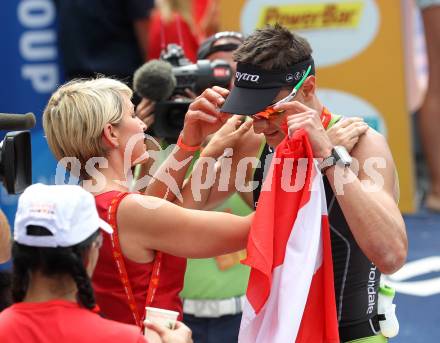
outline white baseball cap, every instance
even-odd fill
[[[14,229],[14,240],[21,244],[37,247],[68,247],[81,243],[89,237],[100,228],[106,232],[111,234],[113,230],[110,225],[99,217],[93,195],[76,185],[46,185],[38,183],[28,187],[20,197],[18,203],[18,208],[16,213]],[[52,235],[33,235],[27,227],[31,225],[41,226],[49,230]]]

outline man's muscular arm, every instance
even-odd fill
[[[325,173],[334,192],[352,233],[362,251],[383,273],[388,274],[395,272],[404,264],[407,254],[407,239],[404,221],[397,205],[396,182],[396,174],[394,162],[385,138],[371,129],[367,129],[351,153],[352,157],[360,166],[358,175],[350,168],[344,168],[337,165],[327,169]],[[295,101],[274,107],[277,110],[286,110],[290,115],[288,119],[289,134],[293,134],[297,129],[303,129],[307,132],[315,157],[325,158],[331,155],[333,145],[326,134],[317,111]]]
[[[404,264],[407,254],[407,239],[405,225],[401,214],[397,206],[398,196],[396,189],[397,178],[393,159],[385,138],[378,133],[370,129],[359,141],[352,152],[352,156],[360,166],[358,176],[352,169],[336,166],[328,169],[325,173],[328,178],[351,231],[359,246],[367,257],[386,275],[395,272]]]

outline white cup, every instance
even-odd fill
[[[179,312],[152,307],[146,307],[146,314],[145,319],[151,322],[159,325],[164,326],[170,329],[174,329],[175,327]],[[148,340],[152,342],[156,342],[156,341],[160,342],[160,339],[156,333],[146,328],[145,331],[145,335],[148,339]]]

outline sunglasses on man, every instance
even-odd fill
[[[284,98],[273,104],[269,106],[264,110],[250,117],[257,119],[270,119],[270,118],[283,112],[284,111],[278,111],[274,110],[274,107],[280,104],[286,103],[292,100],[296,95],[298,91],[308,76],[311,70],[311,64],[306,71],[301,79],[293,89],[291,93]]]

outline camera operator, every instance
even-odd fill
[[[161,161],[166,157],[161,148],[176,143],[178,135],[183,127],[183,120],[190,104],[206,89],[215,85],[227,88],[231,82],[234,68],[228,61],[215,58],[210,59],[204,58],[193,64],[185,55],[182,47],[176,44],[170,44],[162,51],[161,60],[153,60],[138,68],[134,75],[134,88],[137,94],[141,96],[142,100],[136,109],[136,114],[145,124],[148,128],[147,133],[154,137],[145,141],[147,148],[152,158],[142,164],[137,166],[135,170],[135,178],[140,179],[146,175],[153,175]],[[233,50],[237,46],[237,41],[234,46],[228,48]],[[204,49],[205,53],[209,47],[205,44]],[[213,35],[208,42],[213,42]]]
[[[25,188],[31,184],[32,176],[31,169],[31,149],[30,132],[28,130],[35,126],[36,120],[33,113],[20,114],[0,113],[0,131],[8,131],[4,137],[0,142],[0,187],[4,187],[8,194],[14,194],[21,193]],[[10,256],[10,229],[8,219],[0,207],[0,264],[9,260]]]
[[[134,174],[137,181],[146,175],[153,175],[156,171],[162,161],[167,157],[162,150],[162,147],[166,147],[169,143],[176,143],[176,138],[174,134],[168,131],[182,130],[183,124],[178,120],[173,120],[173,125],[164,124],[161,122],[169,122],[172,112],[176,112],[175,106],[179,106],[178,113],[173,117],[184,117],[190,102],[196,98],[196,94],[188,88],[176,90],[177,82],[173,73],[172,65],[179,67],[181,63],[184,65],[192,64],[184,58],[183,52],[178,45],[171,44],[163,54],[165,61],[153,60],[145,64],[136,71],[134,77],[134,88],[137,94],[141,96],[141,101],[136,107],[136,116],[141,119],[147,127],[146,132],[151,136],[144,140],[151,158],[136,166]],[[160,107],[158,115],[165,118],[161,118],[155,123],[155,112],[157,102]],[[162,130],[157,128],[158,125],[162,126]],[[166,104],[165,108],[162,104]]]
[[[152,60],[137,69],[134,75],[134,89],[140,97],[145,98],[138,108],[137,113],[140,118],[145,120],[147,125],[152,123],[151,115],[154,107],[155,118],[152,132],[157,136],[165,139],[169,142],[174,143],[183,127],[183,118],[193,100],[206,89],[215,86],[229,88],[233,72],[230,64],[226,61],[218,59],[213,60],[201,59],[193,63],[185,56],[183,48],[176,44],[169,44],[162,52],[160,60]]]

